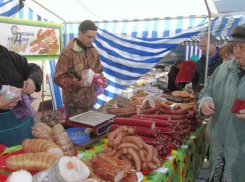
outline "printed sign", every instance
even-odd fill
[[[0,44],[8,49],[17,53],[24,56],[37,56],[40,58],[47,56],[59,56],[61,52],[61,43],[60,39],[61,35],[61,28],[55,24],[55,26],[52,26],[52,23],[49,23],[33,21],[31,24],[30,21],[20,20],[16,22],[11,19],[9,22],[3,21],[1,16],[0,21]]]

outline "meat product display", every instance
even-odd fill
[[[51,132],[51,128],[47,125],[43,123],[35,123],[33,127],[32,128],[32,133],[35,138],[40,139],[46,139],[50,141],[53,141],[52,133]]]
[[[113,123],[121,125],[133,126],[137,126],[149,128],[154,129],[155,125],[155,123],[151,121],[142,120],[136,119],[127,118],[115,117],[113,121]]]
[[[25,170],[17,170],[19,171],[15,171],[10,174],[6,181],[7,182],[18,182],[16,181],[21,182],[33,182],[33,179],[31,173]]]
[[[103,179],[111,181],[125,181],[129,180],[131,182],[137,182],[137,177],[136,172],[131,170],[131,166],[130,162],[113,157],[110,157],[102,155],[93,155],[91,161],[94,172]]]
[[[131,132],[132,127],[130,126],[126,126],[116,127],[112,126],[115,130],[112,131],[108,136],[109,141],[107,145],[109,147],[103,151],[98,154],[100,155],[109,157],[113,157],[127,161],[129,161],[131,165],[135,168],[137,172],[139,172],[147,168],[142,167],[144,162],[151,163],[152,163],[151,167],[157,168],[160,162],[161,163],[160,159],[156,160],[155,158],[153,162],[153,153],[154,153],[152,145],[148,145],[146,142],[141,139],[141,136],[134,136],[137,131]],[[155,135],[157,136],[157,131],[153,130],[152,131],[148,131],[146,132],[151,132],[155,133],[150,135],[156,136]],[[140,130],[144,127],[134,127]],[[148,140],[148,141],[153,142],[158,142],[156,141],[152,141]],[[143,133],[144,129],[139,133]],[[162,149],[163,148],[159,147],[158,148],[162,150]],[[120,140],[118,139],[120,136]]]
[[[43,152],[40,152],[36,153],[26,153],[14,155],[7,158],[5,162],[5,165],[7,169],[14,171],[21,169],[23,169],[29,171],[39,171],[50,168],[54,162],[60,158],[61,156],[57,154]]]
[[[24,139],[22,143],[22,147],[26,154],[27,153],[45,152],[47,152],[57,154],[61,156],[65,155],[63,153],[63,152],[59,146],[55,143],[48,140],[42,139]]]
[[[84,180],[90,176],[90,172],[88,167],[80,160],[76,157],[73,157],[63,156],[55,162],[52,166],[49,171],[49,181],[52,182],[57,182],[55,181],[62,182],[71,182]]]
[[[58,124],[54,126],[51,131],[52,131],[52,135],[54,140],[56,143],[62,150],[65,156],[74,156],[75,152],[73,145],[70,138],[66,132],[64,128],[61,124]]]

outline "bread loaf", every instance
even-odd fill
[[[6,168],[10,170],[15,171],[21,169],[23,169],[29,171],[39,171],[50,168],[55,161],[61,157],[61,156],[56,154],[43,152],[39,152],[37,153],[26,153],[14,155],[11,156],[6,159],[5,164]]]

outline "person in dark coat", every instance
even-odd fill
[[[8,85],[23,89],[23,93],[30,94],[34,93],[34,91],[38,92],[41,90],[41,86],[43,79],[43,73],[40,67],[33,63],[28,63],[26,58],[12,51],[10,51],[6,48],[0,45],[0,90],[3,85]],[[9,100],[5,98],[6,92],[3,92],[0,96],[0,144],[4,144],[8,147],[21,144],[22,141],[26,138],[33,138],[32,132],[32,128],[31,128],[34,124],[34,119],[27,117],[20,121],[15,116],[10,109],[12,107],[17,105],[18,97],[13,99]]]
[[[205,79],[206,58],[207,44],[208,34],[206,33],[204,33],[200,35],[199,47],[201,50],[203,55],[201,57],[197,62],[197,63],[194,74],[192,80],[192,87],[194,92],[200,92],[203,87]],[[219,65],[223,63],[223,59],[219,56],[219,50],[216,46],[216,38],[214,35],[210,34],[210,41],[208,58],[208,70],[207,75],[208,77],[212,75],[214,71]]]
[[[168,89],[172,92],[177,90],[181,90],[184,88],[180,87],[182,86],[176,85],[176,77],[179,72],[180,69],[182,65],[182,60],[176,60],[175,62],[170,69],[169,73],[168,74]]]

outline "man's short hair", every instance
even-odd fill
[[[208,37],[208,32],[203,32],[205,33],[200,33],[199,35],[199,39],[202,39]],[[216,37],[212,34],[210,32],[210,43],[213,42],[217,43],[216,42]]]
[[[180,64],[182,64],[183,61],[181,60],[176,60],[174,64],[174,66],[176,66]]]
[[[89,30],[93,30],[97,31],[97,28],[94,22],[90,20],[84,20],[84,21],[80,23],[78,30],[78,31],[82,31],[83,32]]]

